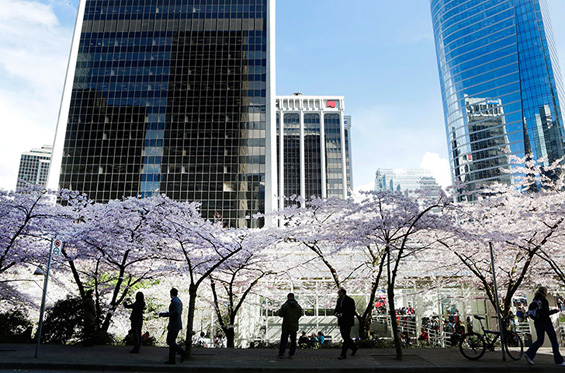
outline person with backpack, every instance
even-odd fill
[[[534,365],[533,359],[534,359],[537,351],[542,345],[544,341],[544,334],[547,333],[552,345],[555,364],[565,367],[565,363],[563,358],[559,351],[559,342],[558,344],[556,333],[551,320],[550,315],[560,312],[556,309],[552,310],[549,309],[549,303],[546,298],[547,294],[547,288],[542,286],[536,291],[533,302],[529,305],[527,314],[534,320],[534,324],[537,336],[537,340],[529,347],[524,356],[529,364]]]
[[[278,358],[284,358],[286,346],[290,336],[290,343],[289,358],[293,358],[297,347],[296,335],[299,328],[299,320],[304,314],[303,310],[296,300],[293,293],[289,293],[287,296],[287,300],[275,314],[276,315],[283,318],[281,335]],[[308,341],[307,336],[305,341]]]

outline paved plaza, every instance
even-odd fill
[[[345,360],[337,360],[339,349],[298,350],[294,359],[278,359],[276,349],[194,349],[192,360],[174,365],[163,364],[167,356],[167,347],[144,347],[140,354],[128,354],[130,347],[96,346],[88,348],[77,346],[41,345],[38,358],[34,358],[35,345],[12,345],[2,344],[0,348],[0,372],[16,371],[20,372],[59,371],[118,371],[141,372],[307,372],[371,372],[416,371],[420,373],[429,372],[548,372],[565,371],[565,367],[555,367],[550,348],[541,348],[535,362],[535,366],[528,365],[524,359],[517,361],[502,361],[500,352],[487,352],[483,358],[477,361],[469,361],[462,357],[457,348],[449,349],[421,348],[403,349],[404,361],[396,361],[394,350],[386,349],[361,349],[355,357],[349,357]]]

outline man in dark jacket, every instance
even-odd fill
[[[287,300],[276,314],[278,316],[283,317],[282,330],[278,357],[281,358],[285,356],[285,351],[289,336],[291,341],[289,352],[289,358],[293,358],[295,353],[297,344],[296,340],[296,336],[299,326],[299,319],[304,313],[301,307],[295,299],[293,293],[289,293],[287,296]]]
[[[346,354],[348,349],[352,350],[351,356],[355,355],[358,349],[358,348],[350,337],[351,329],[354,325],[354,319],[356,312],[355,304],[354,300],[346,295],[346,291],[344,288],[340,288],[337,295],[339,296],[334,313],[338,320],[338,324],[343,341],[341,354],[337,359],[346,359]]]
[[[534,319],[534,324],[537,336],[537,340],[529,347],[524,356],[529,364],[534,365],[533,359],[534,359],[537,351],[542,345],[544,341],[544,334],[547,333],[552,345],[555,364],[565,366],[565,363],[563,358],[559,351],[559,345],[553,325],[550,316],[550,315],[560,312],[557,309],[549,310],[549,303],[546,298],[547,294],[547,287],[540,287],[535,294],[533,302],[529,305],[529,310],[537,309],[536,316]]]
[[[168,317],[169,321],[167,327],[168,331],[167,336],[167,344],[169,347],[169,358],[164,364],[176,364],[176,353],[180,354],[181,360],[180,359],[181,364],[187,356],[187,352],[180,347],[176,342],[177,335],[182,328],[182,301],[177,297],[178,291],[175,287],[170,290],[171,301],[169,308],[169,312],[163,312],[159,313],[159,317]]]
[[[94,300],[94,295],[93,290],[88,290],[83,301],[84,317],[84,335],[83,346],[93,346],[94,344],[93,338],[96,327],[96,321],[97,315],[96,308]]]

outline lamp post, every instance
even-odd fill
[[[490,253],[493,278],[494,292],[494,296],[496,305],[496,309],[499,326],[501,340],[501,344],[502,356],[503,361],[506,361],[506,357],[504,347],[505,342],[504,339],[504,328],[500,312],[500,305],[498,295],[498,291],[496,279],[493,248],[492,242],[489,242]]]
[[[43,319],[46,301],[47,289],[49,278],[49,274],[51,266],[52,256],[58,256],[63,245],[62,241],[56,239],[52,239],[49,254],[48,261],[45,273],[42,300],[40,312],[38,332],[37,333],[37,341],[34,358],[38,357],[39,348],[40,344],[43,324]],[[37,268],[35,273],[41,274]]]

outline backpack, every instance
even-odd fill
[[[535,321],[539,320],[539,310],[540,310],[542,306],[542,302],[538,299],[534,299],[530,304],[528,308],[527,315],[529,317]]]

